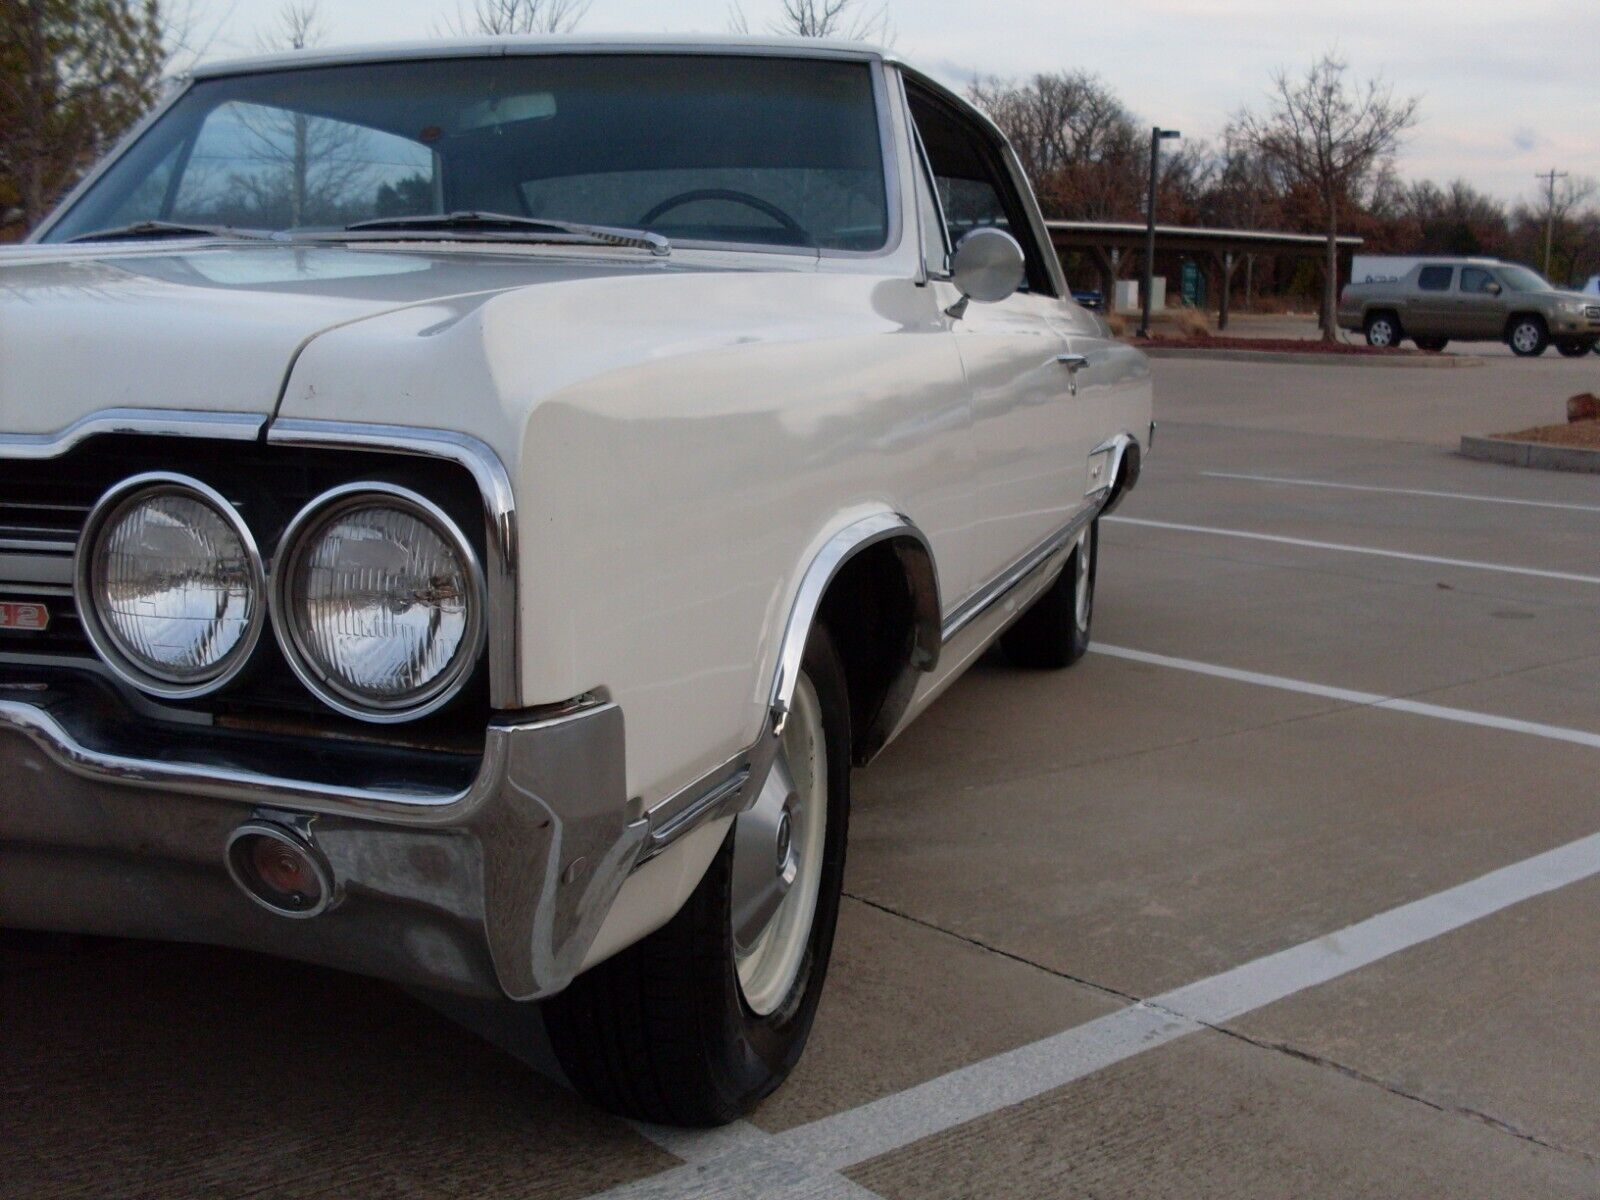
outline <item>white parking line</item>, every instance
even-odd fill
[[[1600,513],[1600,505],[1557,502],[1430,490],[1364,485],[1318,480],[1215,471],[1198,472],[1203,477],[1305,487],[1390,494],[1571,511]]]
[[[1332,980],[1548,892],[1600,874],[1599,832],[1331,933],[1116,1011],[1038,1042],[991,1057],[898,1093],[781,1133],[770,1135],[744,1120],[719,1131],[680,1131],[637,1125],[643,1135],[685,1160],[685,1165],[604,1192],[605,1200],[695,1200],[699,1198],[780,1197],[786,1200],[874,1200],[876,1194],[840,1174],[848,1168],[1029,1100],[1152,1049]],[[1097,643],[1090,649],[1109,657],[1354,704],[1600,748],[1600,733],[1554,726]]]
[[[1101,517],[1103,523],[1153,528],[1257,541],[1308,548],[1380,557],[1452,567],[1595,585],[1600,585],[1600,576],[1589,575],[1418,554],[1338,543],[1324,542],[1256,532],[1118,516]]]
[[[1310,682],[1093,642],[1089,650],[1106,656],[1354,704],[1401,712],[1469,725],[1528,735],[1600,749],[1600,733],[1539,723]]]
[[[1119,1010],[1056,1035],[962,1068],[907,1090],[779,1134],[767,1135],[743,1122],[709,1156],[604,1193],[605,1197],[680,1200],[702,1197],[859,1197],[873,1195],[838,1173],[847,1168],[1039,1096],[1176,1039],[1228,1021],[1444,935],[1530,899],[1600,874],[1600,834],[1594,834],[1323,936]]]

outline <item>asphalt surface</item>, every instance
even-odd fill
[[[1445,372],[1159,362],[1160,434],[1141,489],[1103,528],[1095,653],[1064,674],[1029,674],[986,659],[855,782],[851,859],[836,957],[811,1047],[791,1082],[746,1122],[710,1136],[637,1129],[592,1111],[511,1056],[390,986],[211,948],[0,934],[0,1197],[584,1197],[592,1195],[878,1197],[1600,1197],[1600,480],[1471,463],[1449,452],[1458,436],[1560,420],[1565,396],[1600,385],[1600,359],[1546,359]]]

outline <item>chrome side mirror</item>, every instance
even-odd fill
[[[1488,293],[1495,296],[1499,296],[1503,290],[1502,285],[1497,282],[1491,282],[1484,288]]]
[[[962,238],[955,251],[952,263],[952,281],[962,297],[947,313],[952,317],[960,320],[970,302],[995,303],[1007,299],[1021,287],[1026,271],[1024,252],[1018,242],[1005,231],[991,226],[972,230]]]

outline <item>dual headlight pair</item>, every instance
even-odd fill
[[[269,622],[291,670],[330,708],[361,720],[391,723],[419,718],[448,702],[468,680],[485,642],[483,572],[471,545],[445,513],[421,496],[385,483],[357,483],[334,488],[309,503],[286,527],[269,573],[250,529],[233,506],[215,490],[187,476],[153,472],[131,478],[106,492],[89,516],[77,551],[76,600],[86,632],[102,659],[124,680],[157,697],[188,700],[221,689],[244,668]]]

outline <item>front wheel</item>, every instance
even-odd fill
[[[1383,349],[1397,347],[1401,339],[1401,329],[1397,318],[1391,313],[1381,312],[1370,315],[1365,326],[1365,335],[1368,346]]]
[[[1090,645],[1097,568],[1098,524],[1096,520],[1080,536],[1060,576],[1002,636],[1002,645],[1009,659],[1018,666],[1037,669],[1056,669],[1069,666],[1081,659]]]
[[[1521,357],[1535,357],[1543,354],[1549,343],[1549,336],[1543,320],[1536,316],[1518,317],[1508,331],[1507,341],[1514,354]]]
[[[1415,339],[1418,348],[1423,351],[1436,353],[1441,352],[1448,346],[1448,339],[1440,337],[1420,337]]]
[[[1556,343],[1557,350],[1563,357],[1574,358],[1581,357],[1594,351],[1600,346],[1600,342],[1595,339],[1582,338],[1580,339],[1565,339]]]
[[[567,991],[544,1003],[546,1023],[558,1060],[576,1090],[594,1104],[625,1117],[669,1125],[715,1126],[740,1118],[781,1084],[797,1062],[807,1041],[829,963],[842,887],[849,808],[850,735],[846,677],[826,630],[818,627],[808,641],[773,772],[755,805],[738,819],[706,875],[680,913],[660,930],[578,978]]]

